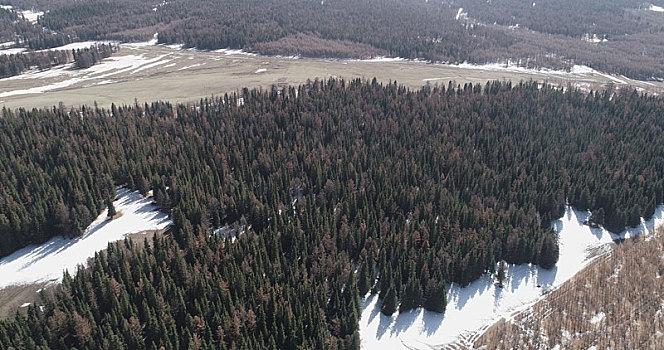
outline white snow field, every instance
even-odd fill
[[[659,12],[664,12],[664,8],[659,6],[654,5],[650,5],[649,9],[650,11]]]
[[[447,294],[448,302],[446,312],[442,314],[426,311],[421,308],[390,317],[383,315],[380,311],[380,302],[376,295],[370,295],[362,300],[363,311],[360,321],[360,332],[362,349],[424,349],[439,348],[447,344],[454,343],[469,346],[493,323],[503,317],[509,319],[515,312],[523,310],[543,298],[545,293],[563,284],[598,256],[590,251],[608,252],[608,249],[601,249],[618,238],[630,237],[641,232],[652,232],[655,228],[664,224],[664,206],[658,206],[652,220],[642,223],[640,227],[628,229],[620,235],[614,235],[603,229],[595,229],[583,224],[590,214],[567,208],[565,214],[561,219],[555,221],[551,224],[559,233],[560,256],[558,264],[550,271],[531,265],[508,265],[506,281],[503,288],[497,287],[493,278],[487,274],[463,288],[456,285],[448,286]]]
[[[79,238],[70,239],[61,236],[53,238],[44,244],[28,246],[0,260],[0,289],[13,285],[29,284],[36,282],[52,281],[59,282],[66,270],[73,274],[77,271],[77,266],[86,264],[88,258],[93,257],[96,252],[107,248],[108,243],[123,239],[125,235],[142,231],[162,229],[173,223],[167,214],[159,211],[151,203],[151,199],[142,197],[138,192],[132,192],[126,189],[117,189],[117,199],[114,203],[115,209],[123,215],[113,220],[106,220],[108,210],[104,210]]]

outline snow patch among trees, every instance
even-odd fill
[[[650,5],[649,10],[652,11],[657,12],[664,13],[664,7],[662,7],[654,5]]]
[[[144,231],[164,229],[173,223],[167,214],[157,211],[156,206],[152,205],[150,199],[142,197],[138,192],[132,192],[126,189],[119,189],[117,199],[113,203],[117,211],[123,214],[115,220],[107,220],[107,210],[103,211],[97,218],[85,231],[81,237],[72,239],[61,237],[56,237],[43,244],[28,246],[0,260],[0,289],[13,285],[18,285],[46,281],[60,281],[65,270],[73,273],[77,271],[77,266],[86,264],[87,259],[94,256],[95,252],[105,249],[109,243],[123,239],[126,234]]]
[[[493,275],[486,274],[466,287],[461,287],[455,284],[448,286],[447,293],[448,305],[444,314],[427,311],[421,308],[387,317],[380,312],[381,304],[376,295],[370,295],[362,300],[362,315],[360,321],[361,346],[366,349],[427,349],[440,347],[446,344],[457,342],[468,345],[496,321],[503,317],[509,319],[514,312],[523,310],[543,298],[545,294],[567,281],[597,257],[592,252],[616,239],[630,237],[643,232],[652,233],[655,228],[664,224],[664,206],[658,206],[652,219],[646,223],[643,219],[638,227],[628,229],[620,235],[613,234],[601,228],[592,228],[584,224],[591,213],[578,211],[568,207],[563,217],[553,222],[552,226],[559,234],[560,257],[557,265],[549,271],[534,265],[507,265],[506,277],[502,289],[497,284]]]

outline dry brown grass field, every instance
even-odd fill
[[[629,87],[660,94],[664,92],[664,82],[645,82],[589,71],[581,71],[573,73],[527,70],[511,67],[472,67],[467,65],[455,66],[414,61],[384,60],[369,61],[306,59],[249,55],[237,52],[214,52],[183,50],[167,46],[126,44],[113,56],[86,70],[73,70],[66,67],[60,67],[44,72],[32,72],[15,77],[0,80],[0,105],[8,108],[92,105],[96,103],[101,107],[108,107],[112,102],[119,105],[165,100],[176,102],[192,102],[203,98],[235,92],[245,87],[269,89],[273,86],[299,85],[310,79],[325,79],[330,77],[376,79],[383,82],[395,81],[415,90],[427,84],[448,84],[449,80],[461,84],[469,82],[483,84],[489,80],[538,81],[563,86],[570,84],[586,90],[603,88],[609,84],[619,87]]]
[[[516,315],[512,320],[499,322],[490,328],[477,341],[473,347],[483,349],[664,349],[664,229],[651,236],[630,240],[615,246],[611,252],[598,259],[574,278],[550,294],[531,309]]]

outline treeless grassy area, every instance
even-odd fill
[[[500,69],[425,63],[427,62],[390,60],[380,61],[305,59],[248,55],[236,52],[210,52],[178,49],[160,45],[135,45],[127,44],[122,46],[119,52],[87,70],[72,70],[61,67],[50,71],[0,80],[0,107],[15,108],[65,107],[97,104],[101,107],[110,107],[111,103],[121,105],[165,100],[171,102],[196,102],[200,99],[236,92],[246,87],[267,89],[302,84],[309,80],[336,77],[348,79],[360,78],[369,80],[374,78],[383,83],[395,81],[411,89],[418,89],[427,84],[439,84],[447,86],[448,82],[483,84],[490,80],[521,81],[539,81],[561,86],[573,85],[586,90],[603,88],[608,85],[627,86],[618,80],[643,91],[663,94],[664,82],[644,82],[597,73],[577,74],[564,74],[548,71],[523,70],[511,66]],[[143,61],[141,65],[131,66],[131,62]]]
[[[41,299],[38,291],[40,291],[46,288],[51,288],[51,286],[47,286],[48,282],[42,282],[40,283],[25,285],[11,286],[0,290],[0,319],[3,319],[13,317],[17,311],[24,309],[22,306],[28,303],[32,304],[39,303]]]
[[[593,346],[598,349],[664,349],[664,264],[664,228],[652,236],[630,240],[618,245],[608,254],[601,257],[578,275],[528,310],[516,315],[513,320],[498,322],[477,340],[474,347],[484,349],[549,349],[558,345],[563,349],[587,349]]]

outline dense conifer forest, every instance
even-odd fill
[[[664,79],[664,15],[647,9],[649,4],[625,0],[544,0],[540,1],[504,0],[485,1],[467,0],[424,1],[420,0],[197,0],[193,1],[121,0],[112,1],[82,0],[4,0],[19,8],[37,8],[46,12],[37,26],[31,25],[30,34],[43,26],[41,46],[47,46],[45,35],[60,40],[81,40],[104,39],[127,41],[149,40],[158,31],[160,43],[179,44],[200,49],[233,48],[274,55],[298,55],[308,57],[330,57],[363,58],[381,55],[454,63],[470,62],[475,63],[509,62],[532,68],[543,67],[561,69],[577,64],[587,65],[596,69],[644,80]],[[24,29],[18,28],[14,31],[20,36]],[[31,42],[40,43],[38,34]],[[664,6],[661,0],[649,1]]]
[[[72,41],[72,37],[46,29],[37,24],[27,21],[23,16],[12,10],[8,9],[0,8],[0,43],[18,47],[25,47],[34,50],[42,50],[64,45]]]
[[[0,322],[0,347],[37,348],[160,348],[358,348],[359,297],[371,291],[383,298],[382,312],[388,315],[420,306],[442,313],[446,307],[446,283],[468,284],[501,260],[513,263],[534,263],[550,269],[558,259],[557,237],[549,223],[563,214],[565,204],[592,211],[591,222],[616,232],[650,217],[664,197],[662,143],[664,100],[624,90],[586,93],[530,83],[430,87],[412,92],[396,84],[332,79],[284,89],[247,90],[182,106],[163,102],[96,108],[3,111],[0,126],[0,243],[3,256],[26,244],[41,242],[58,233],[79,234],[102,209],[118,185],[153,193],[155,202],[164,210],[170,210],[174,223],[170,233],[138,246],[126,241],[99,253],[88,269],[66,279],[42,309],[30,306],[26,315]],[[213,229],[227,225],[237,233],[237,242],[214,234]]]

